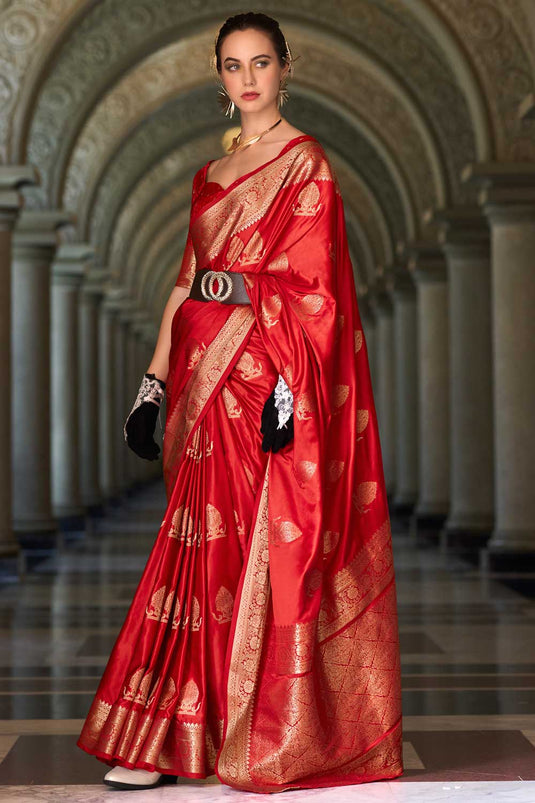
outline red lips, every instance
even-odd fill
[[[259,96],[259,93],[245,93],[240,96],[244,99],[253,99]]]

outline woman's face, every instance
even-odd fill
[[[264,33],[253,29],[242,31],[235,31],[226,36],[221,45],[221,78],[231,99],[242,112],[257,112],[264,110],[272,104],[276,105],[280,83],[288,70],[288,66],[281,67],[270,37]],[[256,93],[256,97],[250,99],[242,96],[247,93]]]

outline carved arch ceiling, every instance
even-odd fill
[[[384,143],[398,165],[398,171],[406,175],[406,183],[419,214],[433,202],[444,202],[448,181],[433,139],[427,128],[426,121],[403,88],[396,86],[387,73],[353,50],[341,47],[340,43],[333,40],[327,42],[313,31],[305,38],[302,32],[286,26],[290,37],[300,51],[314,51],[314,58],[305,62],[298,77],[297,86],[303,85],[345,107]],[[168,47],[148,59],[121,81],[99,104],[81,132],[68,164],[62,200],[64,208],[77,209],[83,220],[85,213],[79,207],[81,197],[87,200],[92,170],[95,164],[106,165],[132,130],[170,98],[204,83],[213,84],[207,67],[199,69],[210,50],[212,37],[211,32]],[[57,165],[56,176],[52,184],[57,187],[63,183]]]
[[[489,157],[535,159],[533,128],[517,119],[518,104],[533,87],[529,32],[520,0],[361,0],[342,0],[333,7],[307,0],[291,0],[291,23],[287,3],[273,2],[264,10],[279,18],[295,53],[301,53],[288,116],[296,125],[317,135],[333,156],[344,160],[354,177],[348,184],[368,186],[388,227],[390,244],[411,235],[423,209],[435,203],[468,200],[458,178],[464,163]],[[10,132],[20,144],[28,141],[27,159],[38,166],[44,181],[38,193],[27,192],[28,205],[45,207],[64,198],[71,210],[80,203],[80,164],[98,161],[101,180],[94,192],[95,206],[84,209],[85,231],[97,232],[100,243],[104,218],[117,223],[121,210],[141,177],[135,157],[140,156],[142,171],[151,170],[182,140],[190,153],[183,166],[184,180],[190,180],[193,169],[218,152],[198,148],[194,139],[223,122],[215,104],[203,120],[192,119],[183,101],[209,100],[201,84],[210,82],[209,96],[216,95],[205,61],[219,23],[236,8],[232,0],[203,3],[201,18],[199,0],[127,0],[104,0],[100,3],[69,0],[49,0],[44,10],[38,0],[18,0],[0,8],[0,98],[7,110],[0,128],[0,140],[6,149]],[[39,49],[53,51],[53,58],[33,91],[25,85],[18,107],[28,111],[14,120],[12,99],[19,89],[31,58]],[[124,171],[117,202],[109,191],[118,170]],[[351,197],[350,206],[362,220],[361,199]],[[373,155],[373,164],[363,169],[365,155]],[[105,240],[108,248],[114,228],[107,228]],[[487,110],[490,123],[486,126],[480,107]],[[174,126],[174,143],[164,129]],[[484,152],[484,142],[491,141],[492,153]],[[369,218],[364,226],[371,242]],[[68,30],[69,16],[78,23]],[[146,139],[156,135],[152,149]],[[394,121],[399,133],[393,143]]]
[[[140,0],[108,0],[96,4],[93,0],[48,0],[47,4],[33,0],[16,0],[0,5],[0,76],[0,154],[6,161],[21,161],[35,93],[41,92],[31,132],[33,143],[32,156],[42,169],[42,156],[57,157],[57,143],[72,124],[76,128],[81,122],[74,111],[80,107],[90,108],[104,89],[142,55],[154,49],[157,37],[172,41],[182,37],[186,28],[195,24],[199,6],[198,0],[161,0],[149,4]],[[427,82],[433,90],[437,85],[429,63],[434,60],[436,69],[446,53],[454,73],[462,76],[457,65],[466,62],[465,51],[469,52],[470,64],[464,75],[474,74],[485,88],[496,141],[497,158],[534,158],[533,122],[520,123],[516,114],[518,104],[533,87],[533,43],[521,0],[411,0],[344,0],[333,8],[319,3],[314,7],[306,0],[292,0],[292,16],[302,21],[308,20],[363,44],[381,58],[388,58],[391,68],[403,76],[416,94]],[[436,120],[445,113],[451,119],[449,98],[432,90],[424,105]],[[234,9],[232,1],[216,0],[212,14],[215,26]],[[53,64],[43,88],[36,64],[45,63],[48,57]],[[272,3],[266,11],[277,15],[284,22],[288,4]],[[210,3],[203,4],[204,20],[210,12]],[[450,82],[450,68],[441,71]],[[478,153],[479,158],[489,158],[489,154]]]
[[[308,71],[301,79],[313,85],[325,85],[325,74],[331,77],[331,91],[342,90],[357,77],[360,85],[356,100],[382,131],[385,118],[391,122],[408,114],[420,130],[416,137],[397,137],[408,152],[413,142],[423,138],[424,152],[432,158],[432,139],[447,167],[452,188],[459,192],[458,179],[460,168],[474,157],[474,144],[467,107],[446,62],[429,37],[425,37],[408,11],[393,0],[375,6],[366,0],[351,0],[351,9],[344,8],[344,3],[328,9],[328,21],[320,4],[311,12],[306,0],[293,3],[292,11],[299,14],[300,22],[294,29],[285,19],[285,8],[271,9],[280,19],[295,50],[305,55],[298,71]],[[41,198],[57,202],[66,163],[84,125],[87,144],[98,125],[85,122],[100,98],[119,76],[132,68],[141,51],[153,50],[183,36],[184,26],[177,31],[177,16],[181,22],[195,21],[197,4],[160,2],[148,5],[137,0],[129,0],[128,9],[116,0],[107,0],[89,12],[61,49],[52,73],[42,90],[30,131],[29,158],[40,167],[46,189]],[[194,43],[181,40],[175,49],[190,49],[191,60],[181,60],[181,80],[188,65],[191,77],[198,80],[217,27],[206,34],[207,40],[195,53]],[[111,126],[126,109],[128,92],[108,95],[108,109],[100,102],[103,116]],[[339,57],[327,48],[328,69],[316,59],[317,36],[327,30],[337,42]],[[155,56],[155,62],[146,70],[149,86],[138,81],[136,89],[141,89],[142,101],[151,95],[150,79],[158,82],[169,75],[158,74],[164,63]],[[366,65],[348,57],[348,52],[360,53],[364,50],[371,55]],[[307,44],[315,30],[314,57],[306,62]],[[414,175],[418,173],[418,164],[409,163],[404,153],[404,167]],[[224,16],[225,3],[218,2],[217,25]],[[386,75],[395,86],[384,87]],[[78,156],[84,154],[83,143],[79,142]],[[415,97],[414,108],[409,108],[411,95]],[[308,17],[307,38],[300,33],[307,25]],[[371,75],[369,64],[373,64],[375,75]],[[39,158],[45,151],[49,160]],[[379,72],[383,80],[376,83]],[[388,69],[380,67],[388,61]]]

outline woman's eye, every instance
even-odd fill
[[[258,64],[256,65],[267,66],[268,64],[268,62],[264,61],[260,61],[256,63]]]

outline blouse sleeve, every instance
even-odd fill
[[[175,286],[182,287],[189,290],[194,279],[196,268],[196,258],[191,233],[191,213],[199,187],[199,180],[201,175],[202,167],[195,175],[192,182],[191,208],[190,211],[190,225],[188,229],[188,234],[181,264]]]

